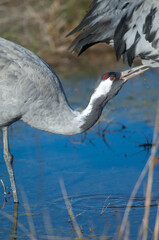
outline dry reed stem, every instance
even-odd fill
[[[7,197],[6,188],[2,179],[1,178],[1,183],[3,187],[4,191],[4,201],[6,201],[6,195]]]
[[[32,240],[37,240],[35,228],[33,220],[31,213],[31,210],[29,205],[28,200],[24,191],[21,192],[21,193],[23,200],[24,204],[25,202],[24,206],[26,213],[27,217],[30,230],[30,231],[32,235]]]
[[[130,225],[128,221],[125,232],[124,240],[129,240],[130,229]]]
[[[50,216],[47,210],[46,209],[44,210],[43,208],[43,220],[44,226],[46,233],[45,239],[49,239],[50,235],[50,231],[48,231],[52,229],[52,228]]]
[[[119,239],[121,239],[125,230],[127,224],[129,212],[130,212],[133,202],[133,200],[140,186],[140,185],[144,178],[149,168],[150,162],[149,160],[148,160],[138,179],[132,192],[129,199],[124,215],[119,231]]]
[[[100,215],[101,217],[106,210],[110,204],[109,202],[106,206],[106,203],[110,196],[109,196],[106,198],[101,211]]]
[[[82,212],[75,215],[75,219],[76,218],[86,212],[86,210],[82,211]]]
[[[147,238],[147,234],[148,224],[150,208],[151,200],[151,195],[153,179],[153,174],[156,163],[156,153],[159,146],[159,105],[158,103],[157,114],[155,124],[154,134],[153,139],[153,145],[151,151],[150,160],[150,164],[148,178],[146,193],[145,204],[145,210],[143,219],[142,230],[143,237],[142,240],[146,240]]]
[[[142,240],[146,240],[147,238],[148,222],[150,209],[151,199],[152,186],[153,180],[153,175],[154,169],[153,158],[150,159],[150,164],[148,178],[146,193],[145,204],[145,210],[143,219],[143,223],[141,228],[142,228],[141,232],[143,236]]]
[[[78,238],[82,238],[83,237],[81,232],[80,227],[79,227],[74,215],[72,208],[72,206],[68,198],[68,197],[65,186],[63,180],[64,179],[60,179],[60,183],[61,189],[63,196],[66,206],[67,210],[72,222],[74,228],[78,237]]]
[[[152,169],[149,172],[149,177],[148,182],[146,195],[145,206],[150,206],[150,202],[149,195],[151,191],[152,181],[154,166],[154,159],[156,160],[155,154],[156,154],[159,144],[159,105],[158,103],[157,113],[156,117],[154,133],[153,138],[153,142],[151,150],[151,154],[146,164],[139,177],[131,194],[125,211],[121,226],[119,232],[119,239],[121,239],[125,230],[127,224],[129,212],[130,212],[132,206],[133,200],[140,186],[142,181],[146,174],[148,170],[148,169]],[[143,229],[145,236],[143,237],[146,237],[147,230],[147,226],[149,214],[149,210],[148,207],[145,209],[144,222]],[[144,240],[147,238],[143,238]],[[152,163],[153,161],[153,165]]]
[[[159,204],[158,206],[157,213],[155,225],[154,229],[153,240],[158,240],[159,238]]]

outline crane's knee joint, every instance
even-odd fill
[[[12,165],[13,163],[13,155],[12,154],[4,153],[3,155],[5,160]]]

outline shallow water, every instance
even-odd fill
[[[145,165],[150,154],[157,104],[159,97],[159,70],[150,70],[139,77],[128,81],[120,92],[107,106],[104,112],[102,121],[86,133],[70,137],[51,134],[40,130],[34,129],[22,122],[18,122],[12,125],[9,130],[11,151],[14,156],[14,167],[20,202],[19,209],[18,222],[30,232],[29,223],[35,227],[35,232],[37,239],[47,239],[46,235],[52,236],[67,237],[74,238],[76,234],[69,219],[68,213],[66,208],[59,181],[63,179],[67,191],[68,197],[71,201],[74,214],[78,215],[76,219],[83,230],[83,235],[89,238],[95,236],[109,236],[116,240],[116,234],[132,190],[141,172]],[[64,86],[70,102],[72,106],[84,108],[87,103],[95,82],[95,78],[86,73],[76,73],[75,75],[64,79]],[[144,210],[144,204],[147,178],[145,178],[134,200],[129,218],[130,226],[130,235],[131,239],[135,239],[138,234],[142,221]],[[13,200],[10,193],[7,194],[7,202],[3,205],[3,187],[0,185],[0,203],[1,207],[0,216],[0,239],[8,239],[11,233],[12,227],[12,221],[7,218],[13,215]],[[153,186],[149,226],[153,231],[159,197],[159,177],[158,179],[159,170],[158,165],[155,170]],[[9,179],[3,159],[1,142],[0,146],[1,154],[0,162],[1,168],[0,177],[6,186],[9,186]],[[17,236],[23,239],[28,239],[28,233],[23,230],[19,225],[17,231]],[[149,240],[153,237],[149,231]],[[6,191],[11,191],[8,187]],[[100,211],[104,211],[102,215]]]

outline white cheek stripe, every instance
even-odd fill
[[[104,81],[101,81],[101,82],[97,88],[96,88],[94,93],[91,98],[90,102],[91,102],[95,100],[104,95],[106,96],[110,90],[113,83],[114,82],[109,79],[108,79]]]
[[[102,96],[106,96],[110,90],[113,83],[113,81],[112,81],[108,79],[104,81],[101,81],[101,82],[95,90],[95,91],[92,96],[88,105],[84,111],[82,113],[82,117],[88,115],[92,110],[95,99],[96,100]]]

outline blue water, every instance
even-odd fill
[[[137,78],[129,80],[118,95],[109,103],[104,112],[103,121],[86,133],[70,137],[52,134],[40,130],[34,129],[22,122],[18,122],[12,125],[9,130],[11,151],[14,157],[14,168],[20,203],[19,208],[18,222],[24,226],[30,232],[28,216],[31,216],[35,230],[37,239],[47,239],[45,235],[73,238],[77,236],[69,220],[68,214],[62,194],[59,180],[63,179],[75,215],[80,214],[76,219],[79,225],[83,230],[83,235],[89,238],[92,236],[110,236],[116,240],[116,234],[127,204],[130,195],[137,180],[149,157],[152,142],[157,103],[159,99],[159,70],[150,70],[143,74],[141,79]],[[87,103],[95,82],[95,77],[82,75],[77,73],[76,76],[69,77],[64,79],[64,86],[70,102],[72,106],[84,108]],[[8,174],[4,163],[2,151],[2,140],[0,141],[0,167],[1,165],[0,177],[3,181],[9,192],[7,195],[7,202],[3,205],[4,201],[3,196],[3,187],[0,185],[0,239],[8,239],[11,233],[12,225],[12,221],[7,218],[7,214],[13,216],[13,199],[10,192]],[[147,176],[145,177],[134,200],[133,207],[130,213],[129,219],[130,223],[130,239],[136,239],[143,218]],[[149,226],[153,231],[159,197],[159,177],[158,179],[159,170],[158,165],[155,169],[152,193],[152,198]],[[18,226],[16,235],[22,239],[29,239],[27,233]],[[103,216],[99,216],[105,203],[107,207],[104,212]],[[25,195],[32,213],[30,215],[27,207]],[[149,240],[152,236],[149,231]]]

